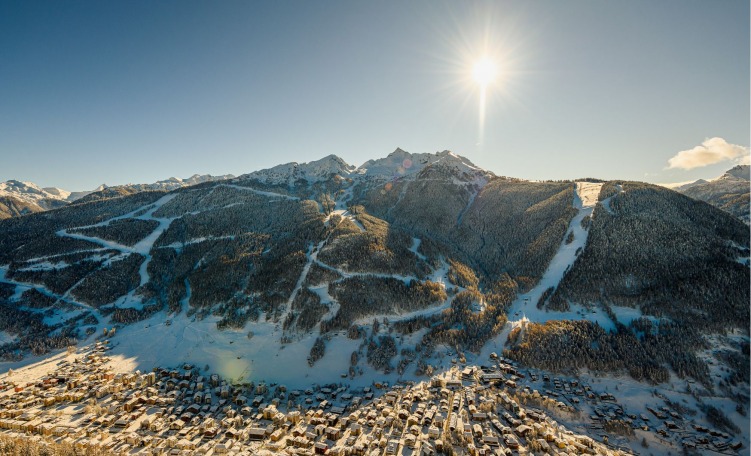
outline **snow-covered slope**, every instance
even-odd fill
[[[117,186],[110,186],[103,184],[92,190],[84,191],[70,191],[55,187],[41,187],[34,183],[11,180],[0,183],[0,196],[4,209],[0,209],[0,218],[4,218],[48,210],[60,207],[103,191],[102,196],[107,197],[119,196],[144,191],[171,191],[180,188],[203,183],[231,179],[236,176],[230,175],[215,176],[194,174],[193,176],[184,179],[172,177],[149,184],[129,184]],[[99,199],[95,196],[91,199]]]
[[[10,180],[0,183],[0,197],[13,197],[27,203],[34,203],[44,209],[50,209],[56,206],[53,201],[67,202],[70,192],[55,187],[42,188],[31,182],[25,182],[14,180]]]
[[[750,174],[751,170],[750,165],[739,165],[734,167],[729,170],[722,176],[717,180],[730,179],[734,178],[741,179],[747,181],[751,180]]]
[[[104,327],[117,327],[116,353],[137,359],[142,370],[178,361],[206,363],[232,378],[294,382],[349,380],[369,385],[377,371],[390,381],[448,368],[453,360],[495,343],[491,350],[502,351],[507,335],[525,314],[529,324],[572,319],[594,321],[607,331],[641,318],[665,315],[679,322],[689,318],[665,304],[655,309],[650,292],[679,289],[682,307],[702,305],[708,296],[718,301],[703,319],[719,327],[733,321],[747,322],[748,275],[735,258],[748,256],[748,234],[743,224],[723,212],[670,191],[645,184],[613,182],[534,182],[498,177],[450,151],[414,155],[400,149],[355,168],[334,155],[308,163],[292,163],[213,183],[203,176],[162,181],[150,189],[178,188],[169,193],[138,191],[121,196],[105,187],[87,200],[53,212],[0,222],[0,312],[0,330],[19,338],[15,345],[0,346],[0,356],[61,346],[97,336]],[[615,318],[598,309],[606,285],[611,309]],[[36,322],[33,341],[17,322]],[[727,253],[706,249],[711,245],[728,245]],[[718,282],[739,284],[730,290],[718,290]],[[700,279],[711,272],[718,280]],[[683,275],[677,286],[675,268]],[[549,305],[559,295],[560,306]]]
[[[448,151],[433,153],[421,153],[413,154],[399,148],[384,158],[370,160],[358,167],[350,165],[337,155],[330,155],[318,160],[305,163],[291,162],[240,176],[237,181],[249,180],[268,185],[286,185],[291,188],[300,183],[311,184],[328,181],[333,175],[365,182],[379,182],[404,178],[413,179],[424,173],[430,174],[420,176],[426,178],[448,178],[459,184],[474,184],[479,188],[495,176],[492,172],[479,168],[468,159]]]
[[[129,184],[116,187],[126,187],[138,191],[171,191],[180,188],[199,184],[207,182],[211,182],[231,179],[235,177],[233,174],[215,176],[207,174],[203,175],[195,174],[190,177],[184,179],[180,178],[172,177],[149,184]],[[99,187],[97,191],[110,187],[104,185]]]
[[[240,176],[239,180],[253,180],[270,185],[279,185],[286,184],[291,186],[300,181],[306,181],[310,183],[318,182],[326,180],[335,174],[344,177],[351,175],[354,171],[354,167],[348,164],[342,159],[335,155],[329,155],[321,159],[305,163],[300,163],[294,162],[283,164],[267,169],[257,171],[244,175]]]
[[[750,170],[749,165],[739,165],[732,168],[719,177],[708,180],[700,179],[694,182],[662,185],[684,194],[692,198],[707,202],[734,215],[748,224],[750,220],[749,211],[749,202],[751,196]]]
[[[460,177],[465,183],[478,178],[487,180],[494,176],[492,172],[479,168],[466,158],[447,150],[433,154],[429,153],[422,153],[412,154],[399,148],[386,157],[381,159],[367,161],[357,169],[358,174],[377,179],[391,179],[403,177],[415,176],[426,168],[431,167],[447,171],[455,177]]]

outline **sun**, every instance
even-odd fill
[[[491,60],[487,58],[484,58],[474,63],[472,73],[474,81],[483,88],[495,81],[498,72],[497,65]]]

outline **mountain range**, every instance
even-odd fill
[[[749,205],[751,198],[750,165],[737,165],[717,178],[709,180],[700,179],[689,183],[669,184],[665,186],[695,199],[707,202],[734,215],[749,224],[751,220]]]
[[[105,198],[130,194],[142,191],[168,191],[205,182],[233,178],[233,175],[217,176],[195,174],[189,178],[183,179],[173,177],[150,184],[129,184],[109,187],[105,183],[90,191],[77,191],[72,192],[55,187],[40,187],[34,183],[11,180],[0,183],[0,219],[44,211],[61,207],[88,197],[88,199]]]
[[[269,378],[294,384],[302,373],[281,371],[278,365],[298,365],[310,376],[327,382],[342,375],[361,380],[376,372],[391,378],[420,376],[449,367],[451,358],[474,358],[495,350],[533,367],[626,373],[638,381],[661,384],[674,375],[693,378],[710,392],[721,388],[747,399],[749,311],[749,234],[747,225],[728,213],[664,187],[639,182],[594,180],[537,182],[498,176],[451,152],[412,154],[400,149],[355,168],[334,155],[308,163],[291,163],[235,177],[197,177],[195,186],[176,180],[106,194],[106,188],[44,212],[0,220],[0,335],[0,355],[7,359],[42,353],[96,336],[106,328],[118,327],[121,354],[137,358],[144,369],[175,362],[218,363],[221,374],[236,379]],[[46,202],[53,190],[23,186]],[[732,366],[719,377],[712,375],[714,363]],[[59,202],[71,196],[57,190]]]

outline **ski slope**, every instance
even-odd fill
[[[537,308],[537,304],[544,292],[548,289],[557,287],[566,272],[574,263],[578,255],[585,247],[588,234],[588,230],[582,226],[582,220],[588,216],[594,216],[594,209],[597,203],[602,183],[577,182],[573,206],[579,211],[572,219],[566,234],[557,251],[537,285],[526,293],[519,295],[511,305],[508,314],[510,320],[519,320],[523,315],[533,322],[544,322],[550,320],[573,319],[582,319],[586,309],[576,306],[572,306],[571,310],[566,312],[555,312]],[[609,321],[608,317],[602,313],[603,318],[598,318],[596,314],[591,316],[605,324]],[[567,244],[565,239],[573,232],[573,241]]]

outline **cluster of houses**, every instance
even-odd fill
[[[538,395],[545,400],[550,399],[557,408],[567,409],[579,415],[588,412],[589,423],[586,427],[588,435],[598,435],[603,439],[610,437],[611,444],[617,435],[609,434],[605,431],[616,422],[633,430],[642,430],[654,434],[656,439],[669,446],[686,450],[709,451],[722,454],[735,455],[743,448],[743,443],[725,432],[694,423],[691,416],[684,416],[682,412],[667,406],[653,407],[645,405],[641,413],[631,413],[618,403],[616,396],[610,392],[597,392],[589,385],[575,378],[551,377],[548,373],[529,370],[524,373],[514,367],[512,361],[491,354],[499,367],[498,379],[508,386],[513,386],[518,394]],[[485,373],[484,376],[495,375]]]
[[[351,390],[343,385],[314,386],[309,389],[288,391],[284,386],[273,384],[230,385],[216,374],[203,373],[190,364],[171,369],[158,368],[146,373],[115,374],[109,366],[106,340],[60,362],[53,371],[34,383],[16,384],[11,375],[0,383],[0,432],[48,442],[65,442],[79,448],[100,448],[110,454],[235,455],[412,455],[461,454],[475,456],[523,454],[624,454],[620,450],[567,430],[543,411],[520,403],[519,396],[543,395],[514,383],[525,376],[504,362],[496,361],[492,367],[454,368],[425,382],[400,385],[379,384]],[[553,405],[564,408],[568,405],[550,400]]]

